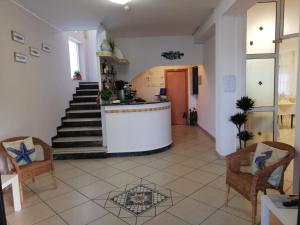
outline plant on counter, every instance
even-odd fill
[[[109,101],[112,96],[113,92],[112,94],[112,91],[105,87],[99,92],[99,98],[100,96],[101,100],[105,101]]]
[[[81,74],[80,71],[75,71],[73,76],[73,80],[82,80]]]
[[[238,136],[240,147],[241,150],[242,146],[242,142],[244,143],[244,147],[246,147],[247,143],[247,141],[252,140],[254,136],[253,133],[250,132],[245,129],[245,125],[247,121],[248,113],[253,109],[255,105],[255,101],[252,99],[246,96],[245,96],[236,101],[236,107],[241,110],[243,111],[241,112],[239,112],[234,115],[230,117],[229,121],[230,121],[237,127],[238,131],[237,138]],[[244,127],[244,130],[241,129]]]

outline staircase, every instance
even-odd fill
[[[54,150],[54,159],[90,158],[105,154],[106,150],[102,145],[101,111],[100,108],[96,103],[96,99],[99,88],[99,84],[95,82],[80,82],[78,88],[76,88],[76,94],[73,95],[73,99],[70,103],[70,107],[66,111],[66,116],[62,120],[62,125],[57,128],[57,136],[52,138],[52,146]]]

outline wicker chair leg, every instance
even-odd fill
[[[257,209],[257,196],[256,196],[251,200],[252,206],[252,225],[256,225],[256,221]]]
[[[20,182],[19,182],[20,196],[21,204],[23,204],[24,200],[23,188],[23,184]]]
[[[32,177],[32,182],[35,183],[35,177]]]
[[[54,185],[54,188],[57,189],[57,183],[55,175],[55,171],[53,170],[52,169],[51,173]]]
[[[227,183],[226,185],[225,192],[225,207],[228,207],[228,200],[230,191],[230,187]]]

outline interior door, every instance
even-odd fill
[[[249,114],[246,128],[254,134],[254,138],[253,142],[266,141],[272,141],[276,139],[277,133],[277,118],[278,78],[278,55],[280,35],[280,0],[262,0],[249,9],[247,15],[247,52],[246,75],[246,95],[255,100],[255,109]]]
[[[165,78],[167,93],[168,98],[169,98],[172,104],[171,103],[172,124],[175,125],[182,125],[186,124],[186,119],[183,117],[184,113],[188,111],[188,76],[187,69],[183,69],[185,70],[166,70],[165,73]]]

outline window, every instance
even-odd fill
[[[73,77],[75,71],[80,71],[79,58],[79,44],[76,42],[72,40],[69,40],[69,49],[70,61],[71,77]]]

